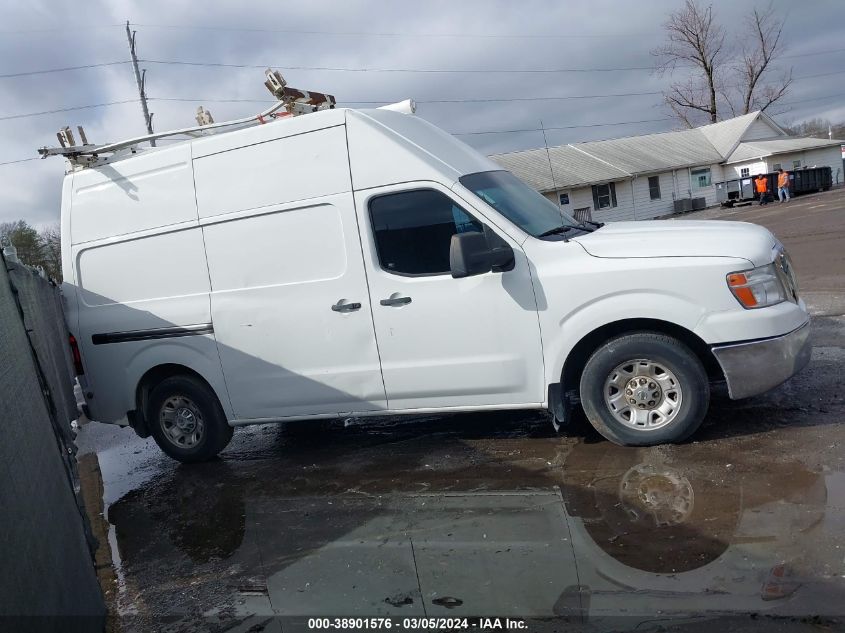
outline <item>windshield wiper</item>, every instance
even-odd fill
[[[548,230],[541,233],[536,237],[540,238],[545,237],[552,235],[559,234],[564,234],[570,231],[584,230],[577,227],[564,225],[556,226]]]
[[[581,224],[586,223],[591,224],[596,227],[593,230],[603,227],[606,223],[591,221],[593,220],[584,220]]]

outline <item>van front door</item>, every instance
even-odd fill
[[[204,232],[212,290],[210,299],[214,330],[232,406],[238,419],[275,419],[384,409],[386,405],[352,193],[344,193],[261,210],[255,214],[205,224]]]
[[[355,193],[367,269],[373,314],[389,408],[394,410],[497,405],[533,405],[544,401],[543,361],[536,304],[527,259],[517,244],[491,226],[514,249],[515,267],[511,270],[454,280],[449,269],[449,248],[452,234],[484,229],[480,214],[473,215],[449,190],[433,183],[410,184]]]

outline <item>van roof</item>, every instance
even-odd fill
[[[396,111],[336,109],[319,112],[141,151],[131,157],[74,171],[66,177],[62,195],[63,217],[73,210],[72,243],[76,244],[177,225],[225,214],[244,204],[253,209],[351,191],[359,191],[410,182],[437,183],[450,187],[464,174],[501,169],[498,165],[424,119]]]
[[[152,159],[154,155],[171,152],[190,145],[190,158],[195,159],[239,148],[346,124],[359,123],[367,130],[368,144],[376,142],[375,136],[401,146],[435,169],[447,168],[455,175],[480,171],[502,169],[499,165],[482,156],[466,144],[425,120],[415,115],[381,109],[333,108],[303,115],[269,120],[265,124],[253,123],[237,128],[161,144],[157,147],[141,147],[117,151],[112,155],[102,158],[98,165],[67,170],[79,173],[98,171],[106,165],[116,167],[120,164],[133,171],[130,166],[134,159],[146,158]],[[389,165],[382,164],[382,169],[389,169]]]

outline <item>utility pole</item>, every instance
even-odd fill
[[[138,61],[136,53],[135,42],[136,31],[130,31],[130,24],[127,19],[126,26],[126,31],[132,62],[140,99],[147,132],[149,134],[153,134],[152,121],[152,115],[149,113],[145,91],[145,76],[146,70],[139,71]],[[155,140],[151,140],[150,145],[154,147],[156,146]]]

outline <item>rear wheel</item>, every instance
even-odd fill
[[[699,427],[707,411],[709,403],[709,385],[707,376],[700,360],[687,346],[673,337],[651,332],[639,332],[620,336],[610,340],[594,352],[585,365],[580,384],[581,400],[586,415],[597,431],[612,442],[622,445],[651,445],[684,441]]]
[[[205,383],[191,376],[179,375],[163,379],[151,392],[146,416],[151,433],[161,449],[172,458],[185,463],[204,461],[214,457],[227,446],[233,434],[233,429],[226,420],[225,415],[215,394]]]

